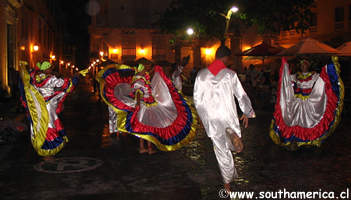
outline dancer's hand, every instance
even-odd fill
[[[140,94],[138,91],[136,94],[136,107],[139,107],[140,105]]]
[[[243,121],[243,124],[246,129],[248,126],[248,117],[244,114],[243,114],[240,119],[241,120]]]

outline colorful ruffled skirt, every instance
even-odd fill
[[[33,81],[27,70],[22,65],[21,70],[20,91],[22,104],[26,109],[30,125],[31,136],[31,140],[33,147],[40,156],[52,156],[58,153],[68,141],[64,128],[58,116],[63,109],[63,103],[67,95],[72,92],[78,80],[76,78],[72,79],[64,79],[64,85],[50,97],[43,97],[41,93],[37,90],[33,84]]]
[[[160,65],[154,68],[155,73],[151,82],[152,95],[157,102],[150,104],[141,103],[140,106],[136,106],[136,101],[131,94],[133,90],[131,87],[135,69],[125,65],[117,65],[113,64],[106,67],[98,73],[97,79],[100,84],[100,94],[105,103],[112,108],[117,114],[117,121],[118,131],[128,133],[152,142],[159,149],[163,151],[170,151],[177,150],[191,141],[195,135],[198,122],[195,110],[188,100],[180,94],[174,86],[172,82],[164,73]]]
[[[277,95],[277,99],[273,118],[270,129],[270,136],[274,143],[284,146],[294,145],[301,146],[305,145],[320,146],[323,140],[327,138],[333,132],[340,122],[341,113],[343,108],[344,90],[344,86],[340,76],[340,68],[337,57],[332,58],[333,63],[327,65],[323,67],[318,79],[314,82],[312,87],[308,89],[304,89],[294,90],[291,81],[287,62],[283,58],[281,67]]]

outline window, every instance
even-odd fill
[[[344,21],[344,7],[339,7],[335,8],[335,22],[340,22]]]
[[[156,33],[152,35],[152,59],[155,60],[159,61],[162,60],[166,60],[167,48],[167,40],[164,36],[164,35]]]
[[[309,25],[313,26],[317,26],[317,14],[316,13],[312,13],[311,18],[311,24]]]
[[[311,32],[317,32],[317,15],[316,13],[312,13],[311,18],[310,24],[310,28],[309,28]]]

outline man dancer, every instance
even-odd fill
[[[236,97],[243,114],[240,120],[242,120],[246,129],[248,126],[248,118],[254,118],[255,114],[252,108],[251,103],[240,82],[236,73],[226,67],[229,57],[231,54],[230,50],[224,46],[220,46],[216,52],[216,60],[207,68],[201,70],[196,77],[194,88],[194,100],[195,106],[204,126],[207,134],[213,142],[214,150],[224,182],[224,186],[227,191],[230,191],[230,183],[237,177],[237,173],[234,164],[233,156],[231,151],[238,147],[233,145],[230,134],[235,134],[234,137],[241,137],[241,133],[234,95]]]

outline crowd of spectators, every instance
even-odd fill
[[[269,65],[261,66],[255,66],[252,64],[247,68],[243,68],[238,74],[243,86],[247,92],[251,99],[254,106],[260,109],[269,109],[273,108],[273,106],[276,100],[276,94],[279,76],[277,68],[273,68]]]

